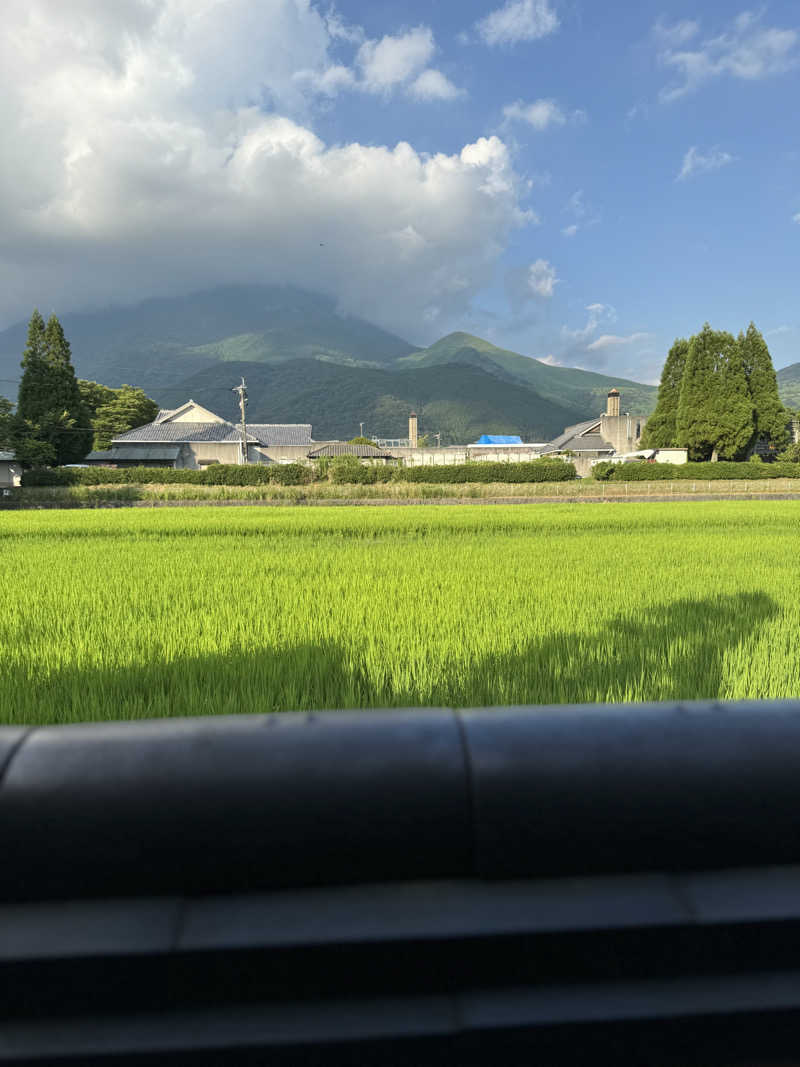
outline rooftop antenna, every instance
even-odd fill
[[[240,462],[247,465],[247,437],[246,416],[245,411],[247,403],[247,389],[244,377],[242,377],[240,385],[231,389],[239,396],[239,401],[241,417],[241,437]]]

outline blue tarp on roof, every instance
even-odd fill
[[[497,435],[483,434],[476,443],[480,445],[482,444],[499,445],[519,445],[523,443],[520,436],[516,435]]]

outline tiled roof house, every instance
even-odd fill
[[[243,441],[240,427],[190,400],[178,408],[160,410],[154,421],[123,434],[113,440],[111,451],[90,453],[87,462],[119,466],[164,466],[180,468],[201,469],[216,463],[240,463],[243,458]],[[247,462],[252,463],[266,463],[304,458],[313,443],[310,424],[273,424],[247,423]]]

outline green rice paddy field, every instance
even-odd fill
[[[661,504],[398,507],[284,510],[264,508],[23,512],[0,514],[0,722],[27,723],[363,706],[452,705],[800,696],[800,502],[740,502]]]

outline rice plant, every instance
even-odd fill
[[[256,507],[25,512],[0,514],[0,722],[31,723],[322,708],[788,697],[800,695],[800,660],[797,644],[800,620],[800,502],[741,502],[608,506],[544,505],[289,509]]]

